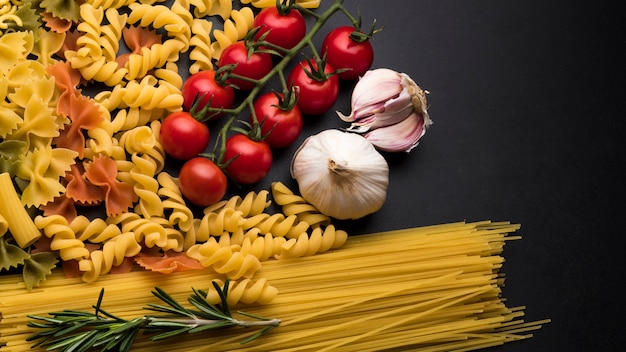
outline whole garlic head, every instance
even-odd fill
[[[389,180],[389,170],[387,162],[368,140],[358,134],[329,129],[307,138],[295,153],[291,165],[291,176],[297,180],[300,193],[305,200],[315,206],[320,212],[337,219],[357,219],[375,212],[381,208],[385,202]]]

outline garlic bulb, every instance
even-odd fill
[[[385,202],[389,180],[389,170],[387,162],[368,140],[358,134],[331,129],[323,131],[306,139],[296,152],[291,162],[291,176],[297,180],[300,193],[305,200],[313,205],[321,212],[329,216],[339,219],[355,219],[363,217],[380,209]]]
[[[420,139],[432,123],[427,110],[426,91],[422,89],[406,74],[383,68],[366,71],[353,89],[351,101],[352,113],[347,116],[337,111],[341,119],[352,124],[347,130],[361,133],[368,132],[363,136],[379,149],[390,152],[410,151],[418,145]]]

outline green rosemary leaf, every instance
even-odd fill
[[[80,345],[83,339],[90,334],[95,333],[92,331],[87,331],[79,333],[65,337],[61,337],[49,342],[46,346],[49,345],[48,350],[56,350],[61,349],[66,352],[71,346],[76,345]]]
[[[238,314],[243,315],[247,317],[253,318],[259,320],[266,321],[270,321],[275,319],[262,317],[248,313],[241,311],[237,311]]]
[[[276,325],[269,325],[267,326],[258,332],[245,339],[240,342],[240,344],[246,344],[250,342],[267,333],[274,328],[278,326]]]
[[[196,327],[190,330],[189,329],[189,333],[195,333],[208,330],[213,330],[232,326],[236,326],[237,324],[231,321],[216,321],[216,322],[208,324],[203,324]]]
[[[205,297],[200,293],[194,289],[194,294],[189,297],[188,300],[193,306],[200,310],[199,315],[206,319],[228,319],[233,318],[229,315],[224,314],[223,310],[208,302]]]
[[[84,321],[82,322],[78,322],[70,324],[64,329],[62,329],[53,334],[54,337],[57,337],[69,334],[86,326],[89,322],[88,321]]]
[[[183,315],[191,316],[189,311],[186,309],[162,289],[158,287],[154,287],[156,288],[152,291],[153,295],[169,305],[177,311],[183,313],[181,312],[185,312],[187,313]]]
[[[170,307],[157,304],[149,303],[144,308],[147,310],[170,314],[176,316],[181,315],[191,317],[193,316],[193,313],[192,313],[185,309],[186,310],[180,310]]]
[[[192,329],[192,326],[188,326],[174,330],[164,332],[150,337],[149,339],[152,341],[157,341],[162,340],[178,335],[182,333],[185,333]]]
[[[140,330],[149,335],[152,341],[164,340],[181,334],[194,333],[237,326],[263,328],[258,332],[244,341],[250,341],[262,335],[280,324],[280,320],[260,318],[246,313],[241,314],[257,320],[243,321],[233,319],[227,302],[228,289],[222,289],[214,282],[221,300],[221,305],[213,305],[206,300],[207,292],[194,289],[188,300],[198,311],[185,308],[162,289],[156,287],[153,294],[166,304],[147,304],[146,309],[167,314],[162,316],[152,316],[148,315],[127,320],[116,316],[102,309],[103,291],[102,289],[92,312],[74,310],[65,310],[51,313],[47,316],[29,315],[28,327],[41,329],[28,337],[27,341],[36,341],[31,347],[44,347],[49,351],[72,352],[87,352],[99,347],[101,352],[128,352]]]
[[[232,316],[230,312],[228,303],[227,298],[230,280],[226,278],[224,285],[223,290],[216,281],[213,281],[212,283],[218,294],[220,298],[221,302],[220,306],[222,311],[226,316],[231,317],[233,317]]]

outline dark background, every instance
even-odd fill
[[[429,90],[429,111],[434,122],[418,147],[408,154],[386,155],[390,165],[390,186],[387,201],[382,210],[361,220],[339,223],[354,234],[460,221],[494,220],[520,223],[522,240],[509,242],[504,251],[506,282],[503,295],[509,306],[526,305],[526,321],[552,318],[533,338],[491,349],[495,351],[619,351],[625,341],[621,256],[624,249],[623,160],[620,140],[624,129],[626,36],[624,28],[626,16],[622,2],[606,2],[467,0],[346,1],[346,6],[355,14],[358,6],[367,27],[375,17],[384,30],[373,40],[376,56],[374,67],[385,67],[409,74],[422,88]],[[266,181],[254,188],[267,189],[270,181],[281,180],[294,189],[297,184],[289,178],[288,164],[295,146],[276,155],[276,163]],[[305,136],[327,128],[347,127],[332,112],[323,116],[306,118]],[[348,114],[351,85],[346,85],[335,108]],[[324,31],[349,22],[340,13],[333,17]],[[331,2],[323,0],[322,9]]]

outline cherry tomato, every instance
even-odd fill
[[[280,105],[279,96],[281,100],[285,96],[280,92],[278,96],[273,92],[262,94],[253,104],[255,113],[259,123],[261,123],[261,132],[263,136],[266,136],[264,140],[271,148],[283,148],[292,144],[298,137],[302,131],[303,123],[301,114],[297,105],[283,109]]]
[[[353,39],[352,34],[356,28],[349,26],[343,26],[334,29],[327,34],[322,43],[321,53],[327,56],[327,62],[336,69],[347,69],[349,70],[338,72],[338,78],[344,80],[352,80],[360,77],[371,67],[374,57],[374,52],[371,43],[368,39],[361,41]],[[366,34],[360,33],[364,36]]]
[[[265,41],[272,44],[288,50],[293,48],[303,39],[306,34],[306,23],[304,18],[298,10],[294,9],[290,9],[287,13],[283,14],[276,6],[271,6],[260,11],[255,18],[253,24],[253,28],[260,27],[255,39],[258,40],[260,36],[266,33]]]
[[[271,55],[264,52],[255,52],[249,55],[248,50],[244,41],[238,41],[227,46],[223,51],[218,62],[219,68],[232,64],[237,64],[232,73],[237,75],[256,80],[263,78],[268,73],[272,70],[273,64]],[[241,79],[233,78],[228,78],[227,83],[235,85],[241,90],[251,90],[255,87],[255,83]]]
[[[178,176],[180,188],[183,195],[193,204],[204,207],[215,203],[221,200],[224,196],[227,190],[228,182],[224,173],[214,162],[207,158],[203,157],[195,157],[185,162],[181,168]]]
[[[216,72],[212,70],[201,71],[191,75],[185,82],[182,87],[183,103],[184,110],[190,111],[196,98],[201,99],[195,110],[198,111],[202,109],[210,102],[210,107],[219,109],[222,108],[231,108],[234,102],[235,97],[235,93],[233,88],[229,86],[219,84],[216,80]],[[222,114],[216,114],[211,118],[217,118]]]
[[[183,160],[187,160],[197,156],[205,150],[209,143],[210,137],[210,132],[207,125],[197,120],[188,112],[182,111],[172,113],[163,120],[160,130],[160,140],[165,151],[169,155],[177,159]]]
[[[227,163],[232,160],[224,169],[234,181],[239,184],[252,184],[257,182],[266,176],[271,167],[273,159],[270,147],[263,141],[257,141],[253,140],[246,135],[239,133],[227,138],[224,160]]]
[[[339,94],[339,80],[336,74],[332,74],[335,69],[330,65],[326,64],[324,68],[325,79],[319,80],[312,78],[307,75],[311,65],[314,71],[318,69],[317,63],[313,59],[302,61],[295,66],[288,77],[287,83],[298,88],[299,92],[298,102],[297,104],[300,110],[303,114],[316,115],[324,113],[329,110],[335,103]]]

